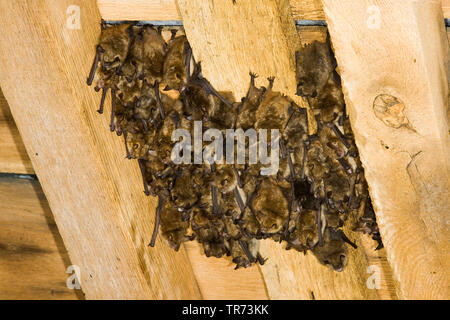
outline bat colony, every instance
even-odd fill
[[[265,260],[259,253],[259,239],[270,239],[285,244],[285,249],[293,249],[305,253],[310,249],[321,263],[341,272],[347,262],[348,244],[356,248],[341,229],[350,216],[356,217],[354,229],[371,235],[382,246],[362,167],[345,108],[340,82],[330,44],[315,42],[296,53],[297,67],[298,94],[307,98],[318,122],[318,132],[312,136],[308,134],[307,112],[287,97],[271,89],[275,78],[268,78],[267,87],[255,87],[255,74],[250,74],[250,85],[247,95],[236,103],[230,94],[217,92],[202,75],[200,63],[195,62],[187,39],[182,30],[173,30],[170,38],[165,42],[163,28],[146,25],[127,24],[111,25],[102,24],[102,32],[87,85],[95,84],[95,91],[102,91],[99,113],[103,113],[108,90],[112,99],[110,130],[123,137],[127,159],[137,159],[142,172],[145,194],[159,197],[154,231],[150,245],[154,247],[158,232],[171,248],[178,250],[184,241],[196,240],[202,245],[205,255],[216,257],[231,256],[236,268],[248,267],[257,262],[263,265]],[[281,156],[278,173],[271,176],[260,176],[261,164],[174,164],[170,157],[175,143],[171,139],[173,131],[180,128],[193,132],[194,121],[202,121],[204,128],[231,129],[279,129]]]

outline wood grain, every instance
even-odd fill
[[[67,0],[56,1],[44,0],[28,1],[0,1],[0,70],[0,84],[21,133],[36,172],[39,177],[72,262],[81,268],[81,284],[88,299],[200,299],[201,295],[185,251],[175,252],[158,240],[155,250],[148,247],[154,219],[155,200],[144,196],[137,162],[126,161],[121,140],[107,131],[107,117],[100,117],[95,111],[100,98],[98,94],[86,86],[86,76],[89,71],[100,29],[100,17],[95,1]],[[81,8],[81,30],[67,29],[67,9],[74,4]],[[17,39],[22,39],[25,34],[27,39],[17,46]]]
[[[0,120],[5,120],[12,119],[12,116],[10,111],[9,106],[5,98],[1,89],[0,87]]]
[[[78,296],[82,297],[81,291],[76,292],[67,288],[66,281],[69,276],[66,272],[71,263],[45,198],[38,182],[29,180],[6,178],[2,177],[0,183],[0,299],[37,299],[41,300],[52,299],[78,299]]]
[[[250,2],[239,2],[233,6],[231,1],[217,2],[201,0],[178,0],[185,30],[197,61],[201,61],[205,77],[209,79],[217,90],[235,92],[235,98],[243,97],[248,87],[250,70],[259,74],[258,85],[266,84],[266,77],[276,75],[275,89],[283,92],[293,98],[296,91],[294,62],[295,50],[302,44],[290,15],[288,1],[270,1],[257,0]],[[363,250],[352,251],[349,265],[343,273],[337,273],[319,264],[311,254],[305,256],[297,252],[283,250],[279,244],[266,239],[261,246],[261,253],[270,259],[261,268],[270,299],[312,299],[312,291],[316,299],[380,299],[381,295],[380,291],[367,289],[366,283],[369,259]],[[359,243],[359,237],[355,234],[350,235]]]
[[[180,15],[175,0],[97,0],[102,19],[109,21],[121,21],[126,20],[130,21],[149,20],[156,21],[160,20],[164,21],[169,20],[180,20]]]
[[[223,258],[219,259],[206,257],[200,245],[195,242],[184,243],[191,262],[193,271],[197,280],[203,299],[208,300],[265,300],[269,298],[262,275],[259,269],[256,265],[252,267],[245,269],[234,270],[234,265],[230,259]]]
[[[325,18],[322,4],[321,0],[291,0],[289,1],[291,8],[292,15],[295,20],[324,20]]]
[[[442,0],[442,4],[443,12],[445,18],[450,18],[450,0]]]
[[[136,20],[164,21],[171,20],[181,20],[181,16],[176,4],[176,0],[97,0],[101,15],[103,19],[111,21]],[[324,20],[325,17],[321,0],[289,0],[292,13],[292,17],[296,20]],[[442,0],[444,13],[444,16],[450,18],[450,0]],[[247,0],[238,0],[238,2]]]
[[[342,1],[324,0],[325,12],[342,79],[346,102],[369,185],[389,263],[400,286],[400,297],[411,299],[450,299],[449,275],[450,251],[449,245],[450,199],[450,150],[449,125],[446,119],[448,104],[448,80],[447,76],[448,44],[442,20],[441,1],[390,1],[350,0]],[[391,122],[382,122],[384,118],[374,112],[374,100],[381,94],[389,94],[401,100],[395,106],[399,107]],[[367,8],[371,5],[377,5],[372,12],[379,11],[379,23],[366,24],[368,17]],[[405,109],[402,114],[400,103],[404,103]],[[398,123],[405,123],[399,129]]]
[[[0,88],[0,172],[7,173],[11,173],[30,174],[34,173],[31,163],[17,128],[11,114],[6,100],[3,95],[3,94]]]

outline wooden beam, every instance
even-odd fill
[[[231,1],[213,2],[213,0],[178,0],[186,34],[192,47],[196,60],[202,62],[203,73],[219,91],[232,91],[237,99],[244,96],[248,88],[250,70],[260,75],[257,85],[266,85],[266,77],[275,76],[275,89],[283,92],[293,98],[296,91],[295,74],[295,50],[302,44],[292,20],[288,1],[279,0],[267,2],[263,0],[239,1],[234,6]],[[352,251],[349,264],[344,272],[337,273],[319,264],[311,254],[304,255],[293,251],[286,251],[278,243],[268,240],[262,242],[261,254],[270,259],[261,268],[270,299],[312,299],[312,291],[316,299],[380,299],[379,291],[369,289],[366,285],[367,277],[368,257],[363,250]],[[350,234],[359,243],[360,239],[354,234]]]
[[[0,299],[37,299],[41,300],[68,299],[75,299],[82,298],[82,292],[68,289],[66,282],[69,276],[66,272],[71,263],[41,188],[37,181],[1,177],[0,183]]]
[[[202,295],[203,299],[208,300],[266,300],[269,298],[261,272],[256,265],[246,269],[242,269],[234,270],[235,265],[231,262],[231,257],[227,259],[224,257],[219,259],[215,258],[207,258],[204,253],[202,246],[195,242],[189,242],[184,244]]]
[[[180,15],[175,0],[131,0],[133,1],[125,0],[97,0],[97,1],[101,16],[104,20],[111,21],[121,21],[126,20],[130,21],[149,20],[156,21],[160,20],[164,21],[171,20],[180,20]]]
[[[97,0],[102,18],[109,21],[116,21],[131,20],[135,21],[144,20],[158,21],[177,20],[181,20],[181,15],[176,4],[176,0]],[[324,20],[323,8],[320,0],[291,0],[290,2],[294,19],[299,20]]]
[[[72,262],[81,268],[81,284],[88,299],[133,299],[199,299],[201,295],[184,249],[177,253],[170,249],[159,240],[155,249],[148,248],[154,220],[155,201],[143,195],[137,162],[125,160],[122,140],[107,132],[107,117],[99,117],[95,110],[100,98],[98,94],[86,86],[86,77],[91,65],[100,28],[100,16],[95,1],[67,0],[56,1],[44,0],[29,1],[0,1],[0,83],[46,195]],[[81,29],[76,28],[77,8],[72,5],[80,6]],[[16,39],[23,39],[18,47]]]
[[[450,18],[450,0],[442,0],[442,4],[443,12],[445,18]]]
[[[450,205],[450,153],[449,124],[447,120],[448,96],[447,68],[448,46],[440,1],[347,0],[343,1],[323,0],[325,12],[343,83],[347,106],[368,181],[388,259],[400,286],[400,297],[411,299],[446,299],[450,297],[449,273],[450,253],[449,241]]]
[[[17,128],[10,112],[9,107],[0,88],[0,168],[0,173],[7,173],[30,174],[34,173],[31,163]]]
[[[1,89],[0,87],[0,120],[3,120],[12,119],[12,117],[9,106],[5,98]]]
[[[121,21],[128,20],[137,21],[141,20],[160,21],[166,21],[181,20],[181,15],[176,5],[176,0],[97,0],[102,18],[109,21]],[[293,20],[324,20],[325,17],[321,0],[290,0],[290,2]],[[443,4],[444,16],[450,19],[450,0],[442,0]]]

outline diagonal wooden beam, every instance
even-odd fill
[[[267,85],[266,77],[275,76],[275,89],[295,98],[296,87],[295,78],[295,51],[301,43],[290,12],[289,2],[284,0],[269,1],[261,0],[238,1],[233,5],[233,1],[193,0],[178,0],[185,30],[197,61],[201,61],[205,77],[211,81],[215,88],[221,91],[232,91],[237,99],[245,95],[249,82],[249,70],[259,74],[258,85]],[[311,254],[304,255],[298,252],[283,250],[280,244],[267,240],[262,243],[261,253],[269,260],[261,268],[270,299],[312,299],[313,295],[318,299],[380,299],[379,291],[369,289],[366,285],[369,259],[363,250],[352,251],[349,264],[344,272],[337,273],[319,264]],[[352,234],[359,244],[359,238]],[[301,104],[305,102],[297,100]]]
[[[95,0],[64,0],[58,1],[42,0],[30,1],[0,1],[0,84],[22,136],[33,165],[38,175],[73,264],[80,266],[82,287],[88,299],[127,299],[131,298],[150,299],[199,299],[201,295],[185,251],[175,253],[159,240],[155,249],[148,248],[155,213],[155,201],[144,196],[137,162],[126,161],[122,141],[108,132],[107,119],[96,114],[95,110],[101,96],[86,86],[86,76],[90,69],[100,28],[100,17]],[[81,26],[77,29],[77,9],[74,5],[80,9]]]
[[[423,1],[407,0],[403,1],[353,0],[336,1],[332,0],[323,0],[327,20],[341,75],[349,113],[368,181],[388,259],[400,286],[400,297],[413,299],[450,298],[449,277],[450,249],[449,245],[450,201],[450,152],[449,123],[447,118],[448,98],[447,62],[448,46],[443,20],[441,1]]]

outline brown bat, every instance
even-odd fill
[[[253,201],[252,205],[257,221],[259,222],[262,233],[271,234],[279,232],[285,224],[288,217],[288,201],[285,197],[282,189],[270,179],[265,179],[261,184],[256,196]]]
[[[160,33],[152,27],[148,25],[138,29],[134,36],[135,39],[131,47],[124,66],[122,68],[122,72],[126,79],[131,79],[138,78],[143,79],[152,86],[157,82],[161,82],[163,73],[163,67],[166,48],[166,44]]]
[[[186,52],[185,46],[186,48],[187,39],[184,35],[173,39],[168,48],[164,62],[163,69],[163,81],[167,86],[168,89],[182,91],[187,81],[186,58],[185,56]]]
[[[327,266],[338,272],[341,272],[348,262],[348,251],[346,243],[343,239],[343,235],[342,230],[337,231],[331,228],[327,228],[324,233],[324,242],[323,246],[316,244],[312,250],[314,254],[322,264]]]
[[[168,202],[164,206],[160,214],[161,218],[161,224],[160,228],[162,237],[168,244],[172,248],[177,251],[179,250],[180,246],[183,242],[192,240],[194,238],[188,234],[189,222],[181,220],[181,213]]]

